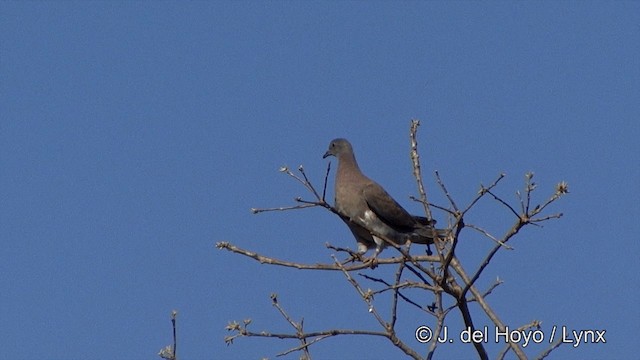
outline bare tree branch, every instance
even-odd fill
[[[304,320],[303,319],[298,323],[292,320],[286,312],[280,305],[277,298],[277,294],[273,293],[271,296],[272,301],[272,305],[277,308],[280,313],[291,326],[296,330],[296,334],[299,337],[301,344],[300,346],[283,353],[282,355],[295,351],[302,350],[305,358],[310,360],[311,358],[308,348],[309,344],[308,344],[304,336],[303,324]]]
[[[497,244],[503,247],[508,250],[513,250],[513,247],[510,246],[504,243],[497,239],[492,235],[485,230],[472,224],[465,224],[466,227],[473,229],[481,233],[493,241]]]
[[[449,201],[451,205],[454,210],[454,213],[457,213],[459,211],[457,206],[455,202],[448,191],[444,183],[440,177],[440,175],[438,171],[437,170],[433,173],[435,173],[436,179],[438,184],[445,195]]]
[[[410,158],[412,162],[413,172],[415,180],[416,179],[419,195],[420,193],[420,202],[423,204],[426,216],[429,220],[433,219],[428,203],[427,196],[425,191],[423,182],[421,172],[420,160],[417,146],[417,140],[416,136],[418,127],[420,125],[420,121],[416,119],[411,119],[410,134],[409,136],[410,140]]]
[[[500,331],[505,331],[505,326],[496,313],[492,309],[481,294],[473,284],[473,281],[471,281],[456,257],[452,262],[452,266],[466,284],[465,289],[460,293],[460,298],[464,297],[467,289],[470,290],[474,297],[485,313],[492,321],[496,325]],[[526,359],[526,356],[517,343],[509,342],[509,345],[519,359]]]
[[[501,331],[505,331],[506,326],[485,299],[503,282],[498,278],[483,294],[474,285],[500,249],[514,250],[508,243],[526,225],[540,226],[545,221],[560,218],[562,213],[545,215],[541,212],[569,191],[567,183],[563,181],[557,184],[553,195],[541,204],[534,206],[534,192],[537,188],[532,172],[525,173],[524,190],[516,192],[518,204],[514,206],[500,197],[495,190],[506,174],[501,173],[489,186],[480,185],[480,189],[464,209],[460,209],[441,177],[439,171],[435,171],[436,181],[450,204],[447,208],[429,203],[422,178],[417,139],[419,120],[412,120],[409,134],[411,163],[420,198],[409,197],[423,205],[426,217],[433,220],[431,207],[448,213],[449,231],[445,239],[435,237],[434,244],[438,253],[432,256],[428,247],[426,255],[411,253],[411,243],[404,247],[369,229],[370,233],[382,239],[388,247],[398,252],[397,256],[386,258],[376,258],[375,264],[364,259],[363,255],[348,249],[325,244],[330,250],[348,255],[346,260],[340,261],[332,254],[333,263],[307,264],[278,259],[240,248],[228,242],[217,242],[216,247],[250,258],[264,264],[307,270],[341,271],[362,299],[384,331],[345,329],[334,329],[312,332],[304,332],[304,318],[298,322],[294,321],[279,303],[276,295],[272,295],[272,303],[283,317],[295,330],[293,334],[248,331],[250,320],[244,320],[242,324],[235,321],[228,324],[226,328],[234,334],[224,339],[229,344],[239,337],[267,337],[299,340],[299,344],[277,355],[282,356],[299,350],[302,359],[311,359],[310,346],[331,337],[341,335],[359,335],[384,337],[405,354],[414,359],[422,359],[418,352],[397,336],[395,327],[400,317],[403,304],[414,307],[431,316],[435,322],[435,330],[426,350],[426,359],[432,359],[439,345],[437,340],[445,326],[447,316],[453,309],[458,309],[467,328],[474,330],[474,318],[468,304],[475,301],[484,315]],[[517,218],[499,239],[481,226],[465,223],[465,218],[482,199],[491,199],[504,207]],[[297,205],[262,209],[252,208],[253,213],[295,210],[313,207],[323,207],[346,221],[352,221],[326,202],[326,191],[331,165],[329,161],[325,175],[321,195],[315,188],[302,166],[298,166],[299,176],[286,167],[279,169],[301,184],[312,194],[313,200],[305,200],[300,197],[295,198]],[[472,266],[476,269],[470,277],[456,255],[456,248],[465,243],[460,240],[464,228],[470,228],[495,242],[481,263]],[[377,289],[367,288],[353,277],[352,271],[371,270],[371,265],[384,266],[396,266],[394,275],[387,278],[366,273],[357,273],[361,278],[372,283]],[[373,300],[378,294],[390,293],[389,318],[385,319],[377,309],[383,308]],[[519,343],[509,342],[497,356],[504,357],[510,350],[520,359],[526,359],[526,355]],[[474,349],[481,359],[487,359],[488,355],[482,343],[473,343]],[[424,296],[413,296],[425,292],[434,296],[431,304],[424,304]],[[547,357],[561,343],[553,343],[539,358]],[[539,320],[519,328],[539,327]]]
[[[483,197],[487,194],[487,192],[491,190],[496,187],[501,180],[506,176],[504,173],[501,173],[492,184],[485,188],[482,184],[480,189],[477,194],[477,195],[461,213],[465,214]]]
[[[216,248],[230,251],[234,253],[240,254],[256,260],[264,264],[275,265],[307,270],[325,270],[340,271],[343,269],[333,264],[305,264],[286,261],[264,256],[254,252],[240,248],[228,242],[216,242]],[[422,255],[413,255],[411,257],[414,262],[438,262],[439,260],[436,256]],[[393,257],[391,258],[377,258],[378,264],[398,264],[406,261],[406,259],[398,257]],[[348,271],[353,271],[371,268],[369,264],[364,263],[350,266],[343,267]]]
[[[561,345],[563,344],[562,337],[559,337],[551,346],[540,354],[536,359],[541,360],[547,357],[550,353]]]

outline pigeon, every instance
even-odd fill
[[[323,157],[335,156],[339,162],[335,180],[335,208],[351,231],[357,242],[359,255],[363,255],[370,249],[375,247],[374,260],[386,245],[386,240],[402,246],[408,242],[423,244],[432,244],[435,237],[446,238],[447,230],[433,228],[435,221],[423,217],[411,215],[400,205],[378,184],[362,173],[356,161],[352,146],[347,139],[338,138],[331,141],[330,145]]]

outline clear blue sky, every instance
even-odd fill
[[[488,184],[502,171],[508,175],[497,192],[513,203],[527,171],[534,171],[539,185],[534,200],[544,201],[561,179],[569,183],[571,193],[548,210],[566,215],[542,228],[527,228],[513,241],[514,251],[499,253],[478,285],[486,288],[497,276],[506,281],[487,298],[504,322],[514,327],[539,319],[547,332],[554,325],[605,330],[607,343],[558,348],[553,359],[633,358],[640,329],[638,262],[640,158],[640,2],[145,2],[39,2],[1,1],[0,6],[0,333],[3,359],[154,359],[158,350],[171,342],[169,311],[178,309],[180,359],[239,359],[272,357],[296,343],[261,339],[239,339],[229,348],[223,343],[227,321],[253,318],[252,330],[291,331],[269,301],[271,291],[296,320],[304,317],[307,330],[353,327],[380,330],[357,295],[340,273],[317,273],[275,268],[214,248],[216,242],[225,241],[275,257],[306,263],[331,262],[325,242],[354,248],[352,236],[340,220],[322,209],[252,215],[249,208],[290,205],[296,196],[310,197],[303,188],[278,172],[278,167],[304,165],[310,177],[320,186],[327,161],[321,158],[331,138],[345,137],[352,140],[361,168],[414,213],[422,208],[407,198],[417,194],[408,156],[408,130],[410,118],[422,119],[419,137],[427,190],[435,203],[446,204],[432,177],[437,168],[459,204],[468,203],[482,183]],[[397,358],[401,353],[381,339],[346,337],[326,340],[311,349],[316,358]],[[510,213],[486,201],[468,220],[500,234],[514,222]],[[459,254],[468,269],[474,269],[492,244],[470,231],[462,233]],[[408,312],[399,326],[407,343],[416,326],[433,324],[433,319]],[[440,346],[440,358],[474,358],[471,346]],[[463,323],[457,315],[451,317],[451,331],[459,331]],[[473,307],[480,326],[489,322]],[[543,345],[526,352],[538,355]],[[498,346],[487,345],[494,357]]]

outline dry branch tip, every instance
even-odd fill
[[[558,196],[569,193],[568,184],[567,182],[563,181],[562,181],[556,185],[556,193]]]

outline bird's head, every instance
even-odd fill
[[[323,158],[327,158],[329,156],[333,156],[338,157],[342,154],[349,153],[353,152],[351,144],[346,139],[340,138],[332,140],[330,144],[328,149],[323,156]]]

